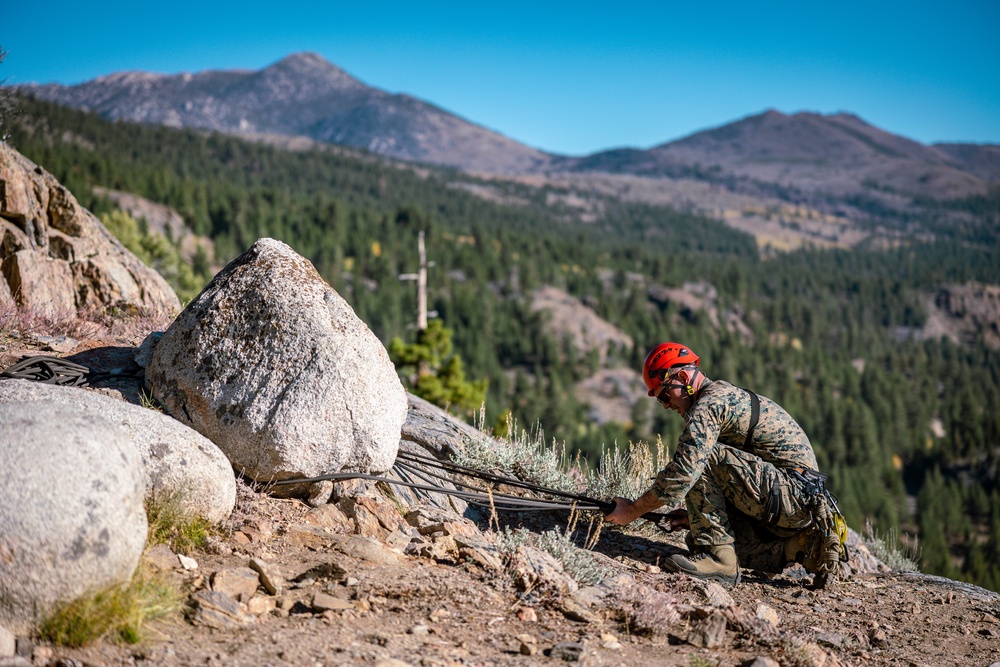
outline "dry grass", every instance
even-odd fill
[[[108,309],[63,313],[38,311],[9,304],[0,305],[0,345],[18,341],[23,345],[36,336],[56,336],[63,335],[82,340],[89,339],[108,339],[137,344],[151,332],[166,330],[173,318],[173,314],[154,311]]]
[[[914,541],[901,547],[895,528],[890,528],[886,535],[882,536],[872,526],[870,522],[866,522],[866,528],[863,540],[865,545],[873,555],[893,570],[900,571],[919,572],[920,551],[918,542]]]
[[[147,545],[166,544],[175,552],[187,554],[204,549],[212,532],[212,524],[206,519],[192,514],[184,509],[178,496],[161,496],[145,502],[148,522]]]
[[[148,623],[171,615],[181,610],[181,596],[178,590],[141,566],[127,586],[113,588],[88,595],[60,608],[40,625],[39,633],[42,638],[58,645],[75,647],[89,644],[103,638],[118,643],[134,644],[142,640]]]

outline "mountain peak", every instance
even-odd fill
[[[273,64],[269,67],[285,67],[336,70],[340,69],[317,53],[304,51],[291,54],[281,59]]]

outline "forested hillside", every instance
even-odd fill
[[[214,134],[102,121],[97,116],[20,98],[21,113],[8,124],[13,146],[56,176],[92,211],[107,214],[112,205],[91,193],[94,185],[132,192],[177,209],[194,231],[214,238],[221,261],[231,259],[262,235],[282,239],[308,258],[387,345],[394,336],[411,340],[416,296],[413,284],[396,278],[417,268],[417,232],[425,229],[430,260],[430,306],[450,329],[469,378],[488,380],[486,411],[490,424],[509,408],[521,426],[541,425],[547,436],[595,459],[606,444],[676,438],[681,420],[644,402],[635,405],[630,424],[595,424],[572,388],[597,370],[598,354],[579,355],[571,343],[546,335],[545,316],[530,308],[530,293],[544,284],[562,287],[633,338],[633,350],[611,350],[605,364],[638,368],[647,349],[665,338],[687,342],[701,355],[708,375],[755,389],[783,404],[809,433],[852,527],[863,531],[868,520],[882,536],[896,529],[919,536],[922,569],[1000,590],[1000,353],[981,340],[966,346],[921,337],[927,295],[944,283],[1000,283],[1000,208],[996,196],[938,205],[976,211],[982,223],[883,249],[794,252],[761,261],[752,238],[707,218],[667,209],[602,199],[597,222],[581,223],[567,211],[548,208],[548,189],[498,184],[519,204],[502,206],[454,185],[475,180],[455,172],[408,167],[340,149],[292,152]],[[703,314],[649,299],[651,287],[679,287],[691,280],[714,285],[719,309],[738,315],[753,335],[731,331]]]

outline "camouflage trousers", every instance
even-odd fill
[[[733,543],[742,567],[767,572],[781,572],[785,564],[784,539],[802,531],[813,522],[799,485],[782,470],[750,453],[718,443],[710,456],[705,471],[689,492],[685,500],[691,526],[687,545],[693,549],[712,545]],[[774,488],[778,493],[779,509],[777,519],[769,525],[763,521]]]

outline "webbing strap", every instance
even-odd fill
[[[747,389],[742,389],[749,394],[751,403],[751,413],[749,426],[744,443],[744,448],[749,448],[751,444],[754,431],[759,421],[760,403],[758,395],[754,392]]]

